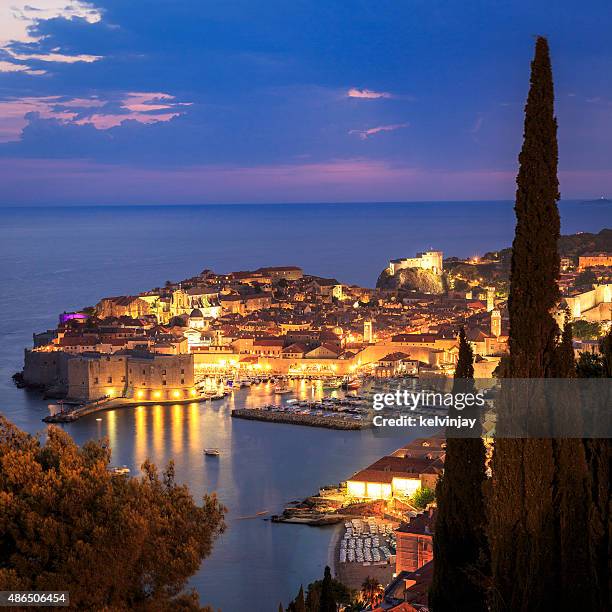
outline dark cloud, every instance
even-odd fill
[[[57,18],[40,21],[32,33],[39,41],[12,45],[11,52],[27,55],[55,53],[101,57],[97,62],[64,63],[27,59],[32,69],[48,71],[44,76],[0,73],[0,115],[3,101],[59,96],[104,102],[95,112],[106,117],[126,115],[124,123],[86,122],[94,114],[91,108],[76,109],[75,117],[60,117],[37,109],[14,119],[24,129],[18,139],[0,144],[3,159],[88,159],[93,163],[122,165],[126,168],[186,168],[201,164],[257,167],[268,164],[332,163],[336,160],[360,159],[436,172],[514,172],[522,130],[522,107],[527,87],[534,32],[550,37],[556,78],[562,166],[582,171],[610,168],[610,108],[586,102],[587,98],[612,99],[612,84],[609,79],[612,42],[607,31],[612,12],[611,3],[597,0],[582,8],[582,20],[576,21],[574,2],[559,0],[554,9],[525,0],[499,3],[486,9],[479,4],[381,1],[375,2],[255,0],[126,2],[122,0],[91,0],[103,18],[98,22]],[[144,110],[136,117],[125,112],[125,97],[130,93],[162,93],[173,97],[173,104],[191,103],[176,109],[177,116],[145,124],[145,115],[163,111]],[[11,133],[8,119],[0,117],[0,132]],[[347,95],[350,90],[390,95]]]

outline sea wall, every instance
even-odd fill
[[[60,388],[67,391],[68,377],[68,371],[67,364],[70,357],[63,352],[55,351],[46,352],[42,351],[34,351],[26,349],[24,355],[23,381],[27,386],[43,388],[46,389],[51,387]]]

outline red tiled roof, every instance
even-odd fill
[[[78,336],[65,336],[58,342],[62,346],[83,346],[81,345],[91,346],[97,344],[99,340],[98,336],[92,335],[80,335]]]
[[[407,533],[421,535],[433,535],[434,531],[436,515],[436,509],[431,509],[430,511],[426,511],[410,519],[410,522],[402,523],[396,531],[402,533]]]
[[[306,349],[303,344],[296,343],[294,343],[284,348],[282,352],[285,353],[304,353]]]
[[[284,340],[280,338],[269,338],[267,339],[258,339],[253,342],[253,346],[284,346]]]
[[[411,358],[407,354],[400,352],[395,352],[387,355],[379,360],[379,361],[383,362],[390,361],[401,361]]]

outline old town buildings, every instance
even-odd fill
[[[194,370],[231,367],[248,371],[265,371],[289,374],[333,376],[366,373],[379,376],[416,375],[421,371],[442,375],[452,373],[457,354],[456,334],[461,324],[467,327],[477,357],[478,376],[490,376],[507,346],[503,302],[494,303],[491,294],[473,297],[471,293],[450,292],[440,295],[367,288],[343,283],[337,279],[308,275],[294,265],[218,274],[207,269],[197,276],[129,296],[104,297],[94,306],[75,313],[63,313],[57,328],[35,336],[34,348],[25,351],[24,382],[58,389],[68,396],[89,399],[110,389],[117,394],[131,393],[132,382],[129,371],[119,374],[118,369],[148,353],[154,364],[164,362],[168,386],[171,377],[184,370],[190,371],[183,384],[181,376],[171,385],[175,392],[190,386]],[[441,252],[420,253],[423,266],[442,269]],[[165,392],[162,378],[154,377],[144,388]]]

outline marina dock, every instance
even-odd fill
[[[256,409],[235,409],[230,413],[233,418],[299,425],[342,430],[360,430],[370,427],[371,423],[367,421],[362,421],[352,420],[339,416],[323,416],[311,414],[304,414]]]

